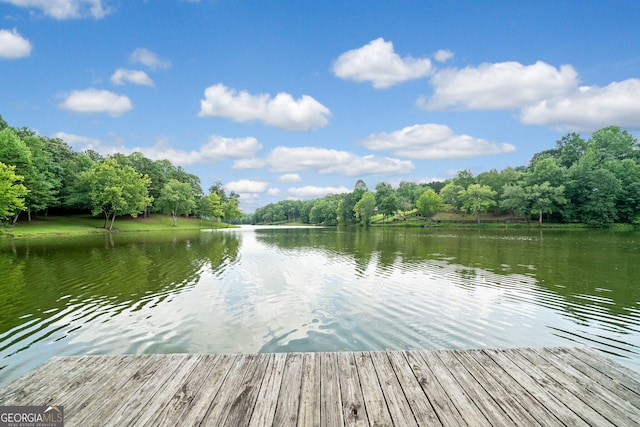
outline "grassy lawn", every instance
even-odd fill
[[[19,237],[67,235],[81,235],[108,232],[103,228],[104,219],[87,215],[74,215],[70,216],[50,216],[46,219],[39,217],[30,222],[23,220],[12,226],[0,226],[0,236]],[[215,222],[193,218],[179,217],[177,221],[177,226],[174,228],[171,216],[155,214],[145,218],[141,217],[135,218],[125,217],[116,219],[112,232],[128,232],[199,229],[226,228],[227,224],[219,222]]]

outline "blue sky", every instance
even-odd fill
[[[89,148],[104,154],[139,151],[151,159],[168,159],[200,177],[204,191],[217,180],[241,195],[241,206],[246,213],[281,199],[317,198],[329,193],[350,192],[359,178],[372,190],[380,180],[397,185],[401,180],[421,182],[450,178],[463,168],[475,173],[526,164],[534,153],[554,147],[555,141],[573,130],[585,136],[606,125],[619,125],[637,136],[640,125],[640,4],[636,1],[371,1],[89,0],[0,0],[0,113],[12,127],[28,126],[42,135],[65,139],[77,152]]]

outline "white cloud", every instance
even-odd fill
[[[216,84],[205,89],[205,97],[201,102],[200,117],[224,117],[239,122],[263,121],[267,126],[293,131],[303,131],[320,128],[327,125],[330,114],[330,110],[310,96],[304,95],[295,101],[289,93],[280,92],[273,98],[268,94],[252,95],[245,91],[238,92],[221,84]]]
[[[287,192],[290,197],[298,199],[307,198],[318,198],[323,197],[330,194],[337,194],[350,193],[352,190],[344,186],[331,187],[333,186],[326,187],[308,186],[293,188],[289,188]]]
[[[275,197],[279,196],[281,194],[281,190],[278,188],[269,188],[266,193],[266,194],[270,196]]]
[[[110,78],[111,82],[116,85],[123,85],[128,82],[134,84],[150,86],[154,86],[153,80],[143,71],[137,70],[133,70],[118,68]]]
[[[227,159],[238,159],[251,158],[264,147],[255,137],[237,138],[229,138],[213,135],[205,145],[201,148],[200,152],[205,159],[212,161],[217,161]]]
[[[621,82],[614,82],[605,87],[589,86],[582,87],[567,96],[542,100],[536,104],[522,110],[520,119],[524,124],[547,125],[570,130],[587,132],[596,130],[609,125],[615,125],[628,128],[640,129],[640,79],[629,79]]]
[[[30,42],[19,34],[15,28],[12,30],[0,29],[0,58],[13,59],[28,57],[31,54],[32,46]]]
[[[98,152],[97,148],[101,148],[101,142],[99,139],[95,139],[83,136],[72,134],[64,132],[58,132],[54,134],[53,133],[52,137],[61,139],[66,142],[73,147],[80,149],[80,151],[88,150],[90,149]]]
[[[109,91],[91,88],[84,90],[78,90],[72,91],[70,95],[59,105],[60,108],[72,111],[84,113],[107,113],[113,117],[117,117],[133,108],[131,101],[126,95],[119,95]]]
[[[439,62],[443,63],[453,58],[454,54],[452,51],[445,49],[439,49],[434,55],[434,59]]]
[[[58,20],[73,19],[88,17],[99,19],[103,18],[109,13],[109,9],[103,6],[102,0],[2,0],[3,2],[12,4],[19,7],[41,10],[44,14]]]
[[[417,59],[410,57],[400,57],[394,50],[392,42],[388,42],[381,38],[373,40],[363,47],[345,52],[338,57],[333,65],[334,74],[341,78],[361,82],[370,80],[375,88],[386,88],[405,81],[424,77],[430,74],[432,70],[431,61],[427,58]]]
[[[237,193],[260,193],[265,192],[267,188],[269,183],[264,181],[244,179],[230,182],[223,186],[229,191],[233,191]]]
[[[289,183],[293,183],[302,182],[302,179],[299,174],[295,173],[290,173],[279,176],[277,180],[280,182]]]
[[[516,149],[512,144],[498,143],[466,135],[456,135],[448,126],[437,124],[421,124],[407,127],[397,131],[372,134],[362,141],[362,145],[372,150],[386,150],[391,152],[396,156],[428,160],[461,159],[496,154],[502,154],[512,152]]]
[[[431,99],[419,98],[418,105],[429,110],[441,110],[449,108],[484,110],[492,110],[522,108],[546,98],[566,95],[574,90],[578,84],[577,73],[571,65],[563,65],[558,69],[543,62],[539,61],[532,65],[526,66],[516,62],[486,63],[476,67],[469,67],[462,69],[447,69],[439,71],[431,78],[431,84],[435,90]]]
[[[162,59],[155,53],[147,49],[143,48],[136,48],[130,55],[130,61],[135,64],[141,64],[153,70],[160,69],[166,69],[171,67],[171,62],[167,60]]]
[[[241,138],[226,138],[218,136],[212,136],[209,141],[197,150],[186,151],[173,148],[166,139],[159,138],[155,144],[150,146],[129,148],[120,144],[110,143],[105,143],[100,140],[58,131],[54,136],[62,139],[80,151],[91,149],[103,155],[108,155],[116,153],[130,154],[134,152],[140,152],[152,160],[170,160],[173,164],[185,166],[200,164],[213,163],[228,159],[237,159],[243,156],[254,156],[263,146],[253,137]]]
[[[264,167],[266,165],[266,161],[264,159],[256,158],[247,158],[245,159],[241,159],[235,160],[232,166],[233,169],[252,169]]]
[[[323,174],[331,174],[336,173],[350,176],[373,175],[389,175],[410,173],[416,167],[410,161],[372,156],[361,157],[349,152],[315,147],[286,147],[280,146],[273,149],[267,156],[265,160],[270,167],[272,171],[281,173],[311,170]]]

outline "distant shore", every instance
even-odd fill
[[[21,238],[40,236],[75,236],[104,233],[110,232],[103,228],[104,222],[103,218],[86,215],[73,215],[71,216],[39,216],[31,221],[22,220],[13,225],[0,226],[0,237]],[[184,230],[220,228],[229,228],[237,226],[217,221],[204,220],[188,217],[178,217],[177,226],[173,227],[173,221],[170,215],[153,214],[145,218],[141,215],[136,218],[126,217],[116,219],[112,233],[125,232],[138,232]]]

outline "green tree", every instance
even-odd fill
[[[439,194],[442,198],[444,203],[448,206],[458,211],[462,211],[463,202],[460,196],[460,192],[464,190],[464,188],[453,181],[450,181],[441,189]]]
[[[217,221],[224,215],[222,204],[219,197],[217,193],[212,193],[207,196],[200,198],[198,203],[199,205],[198,209],[199,213],[201,219],[208,218]]]
[[[31,152],[31,159],[33,167],[29,180],[27,181],[29,188],[29,194],[26,198],[27,211],[29,220],[31,220],[31,212],[37,212],[45,210],[50,207],[58,204],[57,194],[59,194],[61,183],[56,174],[57,164],[54,160],[48,146],[47,139],[35,135],[26,131],[23,140]]]
[[[399,205],[398,199],[393,188],[390,184],[384,182],[380,182],[375,187],[376,191],[375,196],[376,203],[378,210],[383,216],[383,223],[387,216],[392,216],[398,211]]]
[[[535,184],[532,186],[525,189],[530,208],[531,213],[539,215],[539,223],[541,226],[544,213],[552,213],[554,209],[566,203],[566,199],[564,196],[565,187],[562,185],[555,187],[551,186],[549,182],[545,182],[541,184]]]
[[[467,189],[458,192],[463,204],[462,207],[464,211],[471,214],[472,213],[476,216],[478,224],[480,224],[480,214],[486,212],[491,207],[495,205],[495,198],[497,193],[491,187],[478,184],[471,184]]]
[[[556,148],[553,153],[553,157],[558,160],[558,165],[565,167],[567,169],[577,162],[585,153],[587,148],[587,143],[578,133],[569,133],[556,142]]]
[[[620,181],[613,172],[600,166],[600,154],[590,147],[582,158],[569,169],[569,180],[567,186],[567,193],[572,205],[571,217],[589,225],[598,227],[610,225],[615,222],[618,216],[616,206],[623,189]]]
[[[131,166],[120,166],[115,159],[109,159],[103,162],[97,163],[89,170],[83,173],[80,178],[86,185],[89,191],[89,196],[91,203],[93,215],[103,214],[106,218],[104,227],[111,231],[117,215],[130,215],[134,217],[144,210],[147,205],[151,203],[151,199],[148,194],[149,178],[138,173]]]
[[[315,201],[309,213],[309,217],[310,223],[315,224],[335,225],[337,222],[336,209],[337,211],[337,203],[336,199],[329,196]]]
[[[5,164],[0,162],[0,220],[5,220],[12,217],[21,210],[25,209],[24,198],[28,191],[26,187],[21,184],[22,178],[21,176],[15,174],[15,166]]]
[[[177,217],[181,214],[188,215],[196,206],[196,204],[191,185],[189,183],[181,182],[175,179],[170,179],[163,187],[158,198],[157,203],[158,206],[169,210],[172,216],[174,226],[177,226]]]
[[[618,160],[622,160],[627,158],[636,159],[640,158],[640,147],[632,135],[617,126],[610,126],[601,129],[593,133],[591,137],[587,143],[589,147],[593,148],[601,157],[602,162],[613,159]]]
[[[375,196],[370,191],[365,191],[360,199],[354,206],[354,210],[356,215],[356,219],[362,223],[362,224],[369,225],[371,217],[375,214],[375,209],[376,205]]]
[[[33,165],[31,152],[25,143],[19,137],[13,128],[7,127],[0,131],[0,161],[6,165],[15,166],[15,173],[23,178],[23,184],[29,191],[31,183],[35,180],[36,171]],[[16,222],[20,211],[17,211],[14,220]],[[29,202],[25,200],[25,211]]]
[[[524,215],[528,224],[530,220],[531,208],[530,199],[524,187],[518,184],[507,184],[503,186],[502,198],[500,204],[501,209],[511,212],[515,215]]]
[[[441,210],[444,203],[442,197],[436,193],[433,189],[429,188],[420,195],[420,196],[416,202],[418,213],[422,216],[426,218],[431,218],[435,215]]]
[[[241,219],[243,215],[242,211],[239,206],[239,195],[232,191],[227,198],[227,199],[223,206],[223,211],[224,217],[226,222],[230,222]]]

